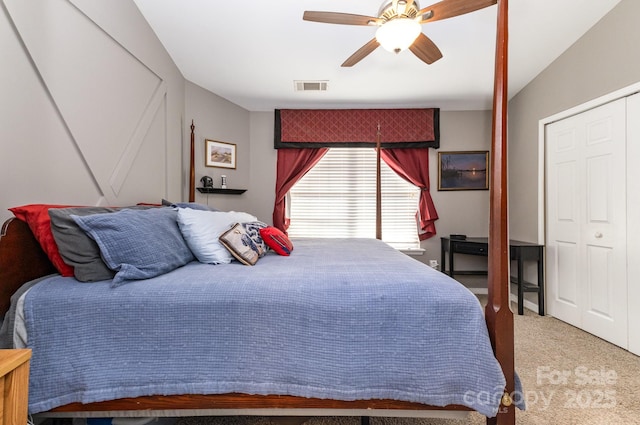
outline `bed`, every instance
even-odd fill
[[[32,414],[50,411],[74,403],[89,403],[149,395],[216,394],[238,393],[343,400],[397,399],[401,401],[444,406],[463,405],[494,417],[505,381],[489,341],[482,309],[476,297],[459,283],[375,239],[295,239],[292,256],[280,256],[270,251],[252,268],[237,262],[213,265],[195,261],[155,277],[114,286],[115,279],[85,283],[55,274],[36,282],[22,300],[29,347],[33,350],[29,407]],[[487,402],[478,394],[494,394]]]
[[[193,261],[150,279],[115,284],[116,279],[84,283],[58,274],[23,220],[12,219],[5,223],[0,241],[0,259],[11,257],[12,264],[0,262],[5,292],[17,286],[6,322],[15,316],[14,323],[24,319],[24,336],[16,330],[16,348],[32,348],[29,409],[32,414],[64,415],[81,412],[93,416],[142,415],[157,415],[243,413],[275,407],[278,414],[293,407],[298,415],[316,411],[329,404],[333,413],[407,415],[406,411],[432,405],[446,411],[472,409],[491,417],[497,414],[506,382],[491,347],[483,312],[477,298],[456,281],[374,239],[294,239],[295,250],[287,257],[268,252],[251,268],[239,262],[213,265]],[[19,258],[31,266],[26,268],[14,259]],[[158,230],[158,222],[149,226]]]
[[[498,24],[491,169],[488,301],[484,314],[476,298],[451,279],[374,240],[294,241],[296,254],[286,258],[270,253],[252,268],[236,262],[222,267],[191,262],[140,284],[124,284],[114,289],[111,280],[76,286],[72,277],[60,277],[25,222],[12,218],[3,225],[0,244],[0,313],[6,313],[28,286],[22,301],[23,315],[40,319],[25,323],[33,352],[30,412],[55,416],[163,416],[246,414],[293,415],[415,416],[450,415],[475,409],[487,416],[487,423],[515,424],[514,394],[517,389],[513,360],[513,316],[509,303],[509,274],[506,166],[507,54],[507,0],[498,1]],[[60,345],[63,338],[70,338],[93,317],[105,318],[100,329],[89,329],[88,333],[103,333],[102,345]],[[255,345],[226,346],[216,363],[230,363],[233,367],[213,373],[222,380],[198,380],[211,366],[210,357],[202,355],[236,340]],[[140,323],[140,311],[165,312],[159,327]],[[192,306],[176,300],[176,286],[193,286]],[[211,328],[204,341],[190,331],[204,332],[204,318],[226,325]],[[148,383],[126,378],[138,370],[151,379]],[[300,285],[301,277],[325,276],[313,285]],[[188,358],[164,348],[182,343]],[[115,304],[95,303],[97,293],[102,301],[116,293]],[[274,280],[268,285],[258,274],[268,270]],[[123,346],[127,336],[148,343]],[[301,261],[295,274],[282,264]],[[55,307],[42,307],[39,300],[55,299]],[[237,283],[240,276],[242,284],[215,285],[227,278]],[[109,377],[104,369],[118,369],[120,377]],[[225,308],[203,308],[218,300]],[[73,324],[61,325],[67,314],[74,318]],[[352,265],[357,262],[363,267],[354,277]],[[113,381],[125,377],[124,384],[114,389]],[[201,352],[185,346],[195,341]],[[81,391],[67,391],[67,386],[81,386]],[[208,293],[210,287],[222,287],[221,292]],[[192,160],[190,198],[194,189]],[[266,298],[270,301],[269,308],[257,302]],[[250,371],[253,380],[237,371]],[[177,364],[181,367],[171,372],[169,364]],[[121,339],[110,340],[104,335],[114,335]],[[154,352],[144,351],[151,342]],[[210,278],[193,279],[194,274]],[[380,385],[374,380],[386,376]],[[350,281],[340,272],[351,274]],[[182,331],[185,338],[175,341]]]

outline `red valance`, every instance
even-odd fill
[[[427,109],[311,109],[275,110],[275,148],[309,148],[332,147],[375,147],[378,127],[380,125],[382,148],[400,148],[439,147],[439,108]]]

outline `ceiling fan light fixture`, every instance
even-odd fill
[[[416,20],[407,18],[396,18],[386,22],[379,27],[376,32],[376,39],[385,50],[392,52],[398,53],[410,47],[421,32],[421,26]]]

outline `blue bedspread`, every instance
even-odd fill
[[[495,416],[505,380],[492,352],[481,307],[475,296],[457,282],[378,241],[365,239],[296,239],[291,257],[283,257],[270,252],[253,267],[238,263],[215,265],[194,262],[157,278],[127,283],[112,289],[109,281],[82,284],[72,278],[54,277],[35,285],[26,296],[25,311],[29,348],[33,349],[29,394],[29,413],[35,413],[73,402],[91,402],[155,394],[214,393],[286,394],[308,397],[340,399],[396,399],[437,405],[464,404],[486,415]]]

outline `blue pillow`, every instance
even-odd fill
[[[96,241],[105,264],[111,269],[117,271],[111,286],[117,286],[127,281],[152,278],[182,266],[194,260],[194,256],[183,238],[177,223],[177,212],[170,208],[156,208],[147,210],[132,210],[126,209],[118,212],[97,214],[86,216],[72,215],[73,220],[92,238]]]

